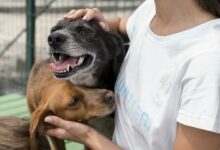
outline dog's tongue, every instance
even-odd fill
[[[65,60],[61,60],[54,62],[56,63],[51,63],[50,65],[54,71],[54,72],[58,72],[63,71],[67,69],[68,69],[68,65],[72,67],[73,68],[77,62],[78,58],[72,57],[69,58]]]

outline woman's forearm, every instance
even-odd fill
[[[119,33],[123,38],[126,42],[128,40],[128,36],[126,30],[126,26],[128,18],[129,17],[120,17],[114,16],[116,17],[109,18],[107,21],[108,27],[109,25],[109,30],[111,31],[115,31]]]

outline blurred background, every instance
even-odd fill
[[[120,16],[126,16],[131,14],[135,8],[144,0],[0,0],[0,95],[11,93],[17,93],[24,94],[25,90],[26,80],[29,72],[35,60],[48,57],[47,48],[48,50],[47,41],[47,37],[49,33],[51,27],[68,12],[72,9],[87,8],[91,8],[95,7],[100,8],[106,18],[117,15]]]

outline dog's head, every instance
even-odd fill
[[[66,81],[67,82],[63,81],[58,84],[49,90],[45,91],[45,93],[42,93],[42,98],[37,109],[32,113],[31,118],[30,130],[31,142],[32,147],[35,147],[35,141],[36,133],[44,134],[47,129],[53,127],[43,121],[47,115],[55,115],[69,121],[86,122],[94,118],[101,117],[109,114],[113,112],[115,106],[115,102],[113,92],[103,89],[92,89],[80,87],[73,86],[70,82]]]
[[[78,19],[73,21],[65,20],[61,20],[51,29],[51,33],[48,37],[48,43],[50,48],[49,53],[51,54],[54,61],[51,65],[54,71],[55,78],[67,78],[73,80],[76,76],[80,74],[87,73],[91,74],[96,72],[102,66],[116,59],[123,59],[124,55],[123,46],[121,38],[117,34],[110,32],[104,31],[94,19],[88,22],[81,19]]]

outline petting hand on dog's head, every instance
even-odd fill
[[[107,31],[109,31],[109,27],[107,22],[103,16],[101,12],[98,8],[88,8],[86,9],[72,10],[64,16],[64,18],[70,20],[74,20],[78,18],[82,17],[83,20],[88,21],[93,20],[91,19],[96,19],[99,23],[102,28]]]

